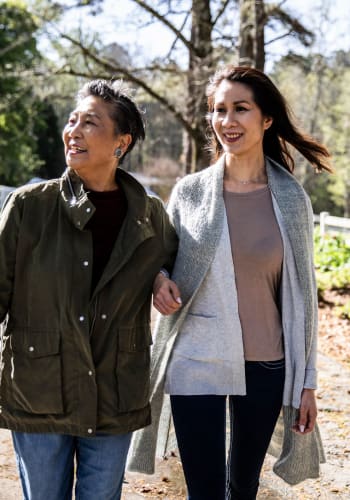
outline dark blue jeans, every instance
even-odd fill
[[[226,460],[226,396],[214,395],[186,396],[171,396],[171,401],[175,430],[188,491],[188,500],[254,500],[257,494],[261,469],[276,422],[281,409],[285,374],[284,360],[269,362],[246,362],[246,374],[247,396],[229,396],[230,420],[230,448]]]

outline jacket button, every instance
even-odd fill
[[[83,264],[86,268],[89,264],[89,262],[87,261],[83,261]]]
[[[91,212],[91,208],[89,206],[87,209],[86,207],[86,212],[89,213]]]
[[[87,432],[90,434],[94,433],[93,432],[93,431],[90,427]]]
[[[106,314],[102,314],[101,317],[101,319],[105,320],[107,317],[107,315]]]
[[[32,352],[36,349],[32,346],[30,346],[29,349],[30,352]]]
[[[146,216],[145,220],[148,224],[149,221],[149,218],[147,217]]]
[[[82,322],[83,322],[85,318],[82,314],[79,318],[79,321]]]
[[[93,372],[90,370],[89,369],[88,375],[91,376],[92,376]]]
[[[142,224],[141,220],[137,220],[137,224],[140,225]]]

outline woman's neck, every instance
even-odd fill
[[[264,156],[249,158],[242,158],[231,155],[226,155],[225,160],[224,186],[227,190],[239,192],[247,192],[259,189],[267,184],[267,177]]]
[[[110,191],[117,190],[118,186],[115,179],[115,172],[111,175],[107,176],[95,175],[97,176],[90,175],[88,176],[83,174],[83,176],[80,171],[78,174],[86,190],[90,190],[98,192]]]

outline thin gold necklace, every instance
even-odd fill
[[[245,185],[252,184],[258,184],[266,182],[264,181],[266,180],[251,179],[247,180],[243,180],[237,179],[233,177],[231,177],[231,179],[239,184]]]
[[[266,183],[266,176],[265,176],[262,178],[249,179],[245,180],[238,179],[231,175],[230,178],[227,178],[226,181],[227,182],[233,181],[239,184],[244,185],[253,184],[257,184]]]

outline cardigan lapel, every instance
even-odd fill
[[[286,229],[292,249],[298,276],[304,298],[305,310],[305,344],[306,352],[308,355],[312,340],[312,337],[317,319],[317,312],[314,305],[316,303],[312,272],[312,264],[310,267],[310,258],[313,259],[312,230],[310,219],[312,215],[311,211],[307,204],[307,196],[302,187],[290,173],[282,167],[270,159],[266,158],[266,164],[269,186],[276,201],[283,219],[283,225]]]
[[[307,257],[305,254],[305,245],[308,246],[309,231],[308,208],[306,201],[306,197],[302,187],[288,171],[270,159],[266,157],[266,167],[269,186],[274,197],[275,197],[283,219],[283,224],[287,231],[293,250],[299,274],[302,277],[308,268]]]
[[[186,227],[182,229],[176,263],[173,270],[172,277],[177,283],[181,291],[182,299],[185,304],[195,294],[206,275],[215,255],[223,227],[225,209],[223,197],[223,178],[225,162],[223,157],[218,162],[203,171],[199,177],[203,183],[200,187],[195,181],[191,185],[192,193],[197,200],[190,213],[183,214],[186,220]]]

